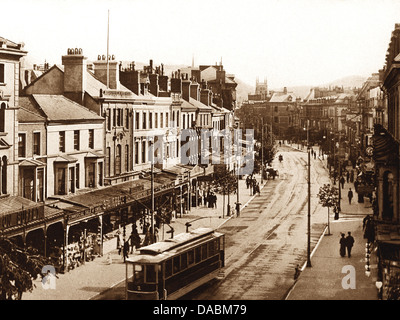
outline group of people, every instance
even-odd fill
[[[260,188],[259,183],[255,178],[255,177],[248,175],[246,178],[246,187],[252,191],[252,195],[259,194],[260,194]]]
[[[131,234],[127,240],[124,240],[123,234],[119,229],[117,232],[117,242],[118,254],[122,253],[124,261],[129,257],[129,252],[131,255],[134,251],[142,246],[145,246],[155,242],[153,238],[153,233],[151,227],[146,229],[145,237],[143,243],[138,232],[135,224],[133,224]],[[155,228],[154,237],[155,239],[158,234],[157,228]]]
[[[351,232],[348,232],[347,238],[344,233],[341,233],[341,237],[339,242],[340,244],[340,255],[341,257],[345,257],[346,255],[346,251],[347,249],[347,254],[350,259],[351,255],[351,251],[355,241],[352,235],[351,236]]]

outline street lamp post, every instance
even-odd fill
[[[307,237],[307,262],[306,266],[311,268],[311,261],[310,257],[311,253],[311,191],[310,170],[311,164],[310,157],[309,138],[308,133],[309,135],[308,121],[307,119],[307,143],[308,163],[308,207],[307,224],[308,228]]]

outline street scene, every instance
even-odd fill
[[[214,11],[203,5],[196,14],[229,11],[215,19],[227,24],[234,13],[243,13],[241,30],[254,34],[254,30],[271,30],[258,21],[288,22],[268,41],[246,41],[249,50],[242,52],[228,41],[216,41],[213,46],[193,34],[218,34],[221,39],[238,38],[238,32],[218,30],[214,20],[201,31],[191,26],[194,6],[175,0],[164,2],[155,0],[156,7],[144,2],[99,1],[96,15],[85,15],[93,10],[93,3],[84,0],[79,11],[61,1],[56,5],[46,0],[39,0],[50,20],[74,17],[77,22],[70,31],[59,26],[58,34],[48,36],[2,27],[0,55],[0,300],[173,301],[212,302],[281,300],[400,300],[400,123],[398,94],[400,69],[400,21],[387,12],[400,9],[400,4],[388,0],[386,17],[373,2],[365,4],[335,0],[323,7],[310,0],[301,0],[302,7],[289,1],[252,1],[247,6],[235,0],[228,5],[223,1],[216,1]],[[365,13],[357,19],[382,18],[382,28],[363,42],[372,46],[363,50],[362,71],[336,61],[360,55],[359,48],[345,41],[341,45],[355,53],[318,51],[329,41],[342,32],[322,18],[339,13],[356,15],[361,9]],[[299,42],[325,29],[325,33],[313,52],[296,47],[298,68],[287,68],[294,52],[280,37],[289,38],[294,29]],[[151,12],[158,25],[157,32],[150,27],[146,40],[124,36],[123,29],[136,30],[145,15],[132,19],[128,8]],[[148,41],[150,34],[158,36],[163,21],[168,31],[179,29],[186,40],[170,49],[171,41]],[[197,309],[198,313],[246,314],[245,305],[227,305],[217,309]],[[161,305],[151,311],[155,315],[195,312]],[[22,6],[20,13],[23,17],[40,9],[25,0],[17,0]],[[359,20],[342,27],[358,32]],[[15,2],[6,1],[5,10],[17,11]],[[323,78],[314,66],[326,64]],[[311,18],[298,23],[298,12]],[[184,18],[189,27],[181,28],[180,17]],[[64,36],[76,32],[76,42]],[[380,49],[375,59],[371,48]],[[46,43],[46,48],[37,47],[37,42]],[[103,30],[94,33],[92,25]],[[282,18],[285,11],[292,19]]]

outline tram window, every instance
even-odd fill
[[[187,253],[183,253],[181,256],[181,268],[182,270],[187,268],[188,264],[188,260]]]
[[[194,262],[194,250],[190,250],[188,253],[188,264],[189,266],[193,264]]]
[[[207,258],[207,244],[205,244],[201,246],[202,260],[208,259]]]
[[[165,266],[165,276],[168,277],[172,275],[172,259],[170,259],[166,261]]]
[[[197,263],[201,261],[201,250],[200,246],[198,247],[196,247],[195,250],[195,263]]]
[[[155,283],[156,281],[156,265],[147,265],[146,268],[146,282],[149,283]]]
[[[173,259],[173,269],[174,273],[176,273],[180,271],[180,258],[179,256],[174,258]]]
[[[216,251],[217,244],[217,240],[214,240],[210,242],[209,245],[209,255],[211,256],[215,255],[217,250]]]
[[[135,265],[134,270],[134,282],[138,284],[143,283],[144,283],[144,273],[143,266],[141,265]]]

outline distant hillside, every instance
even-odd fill
[[[355,75],[351,76],[349,76],[338,79],[327,84],[323,85],[324,87],[335,86],[342,86],[345,88],[352,88],[356,87],[357,88],[361,88],[363,84],[367,79],[367,77],[366,77]]]
[[[235,80],[238,85],[237,84],[236,91],[236,99],[238,104],[248,99],[248,94],[254,94],[255,90],[255,87],[247,84],[248,83],[245,83],[239,79],[235,77]]]

